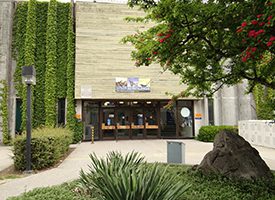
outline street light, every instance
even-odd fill
[[[26,139],[26,172],[31,172],[31,85],[35,85],[36,83],[36,72],[34,66],[23,66],[22,69],[22,81],[27,87],[27,110],[26,129],[27,134]]]

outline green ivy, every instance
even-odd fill
[[[15,71],[14,78],[15,87],[17,92],[17,96],[22,97],[22,84],[21,71],[21,67],[24,65],[25,61],[24,56],[25,58],[25,43],[26,29],[28,10],[28,2],[21,2],[17,4],[16,11],[14,16],[13,31],[13,45],[12,49],[13,53],[13,57],[16,61],[17,62],[17,66]]]
[[[35,116],[33,120],[34,122],[34,127],[39,127],[45,125],[45,109],[44,100],[45,92],[44,94],[45,86],[45,80],[46,58],[46,40],[47,20],[48,2],[37,2],[36,13],[37,11],[36,23],[37,21],[36,48],[35,64],[36,70],[36,85],[34,88],[34,116]]]
[[[47,20],[46,44],[46,61],[47,59],[45,78],[45,106],[46,120],[45,122],[46,126],[55,126],[56,124],[56,90],[56,66],[57,53],[56,55],[57,49],[56,51],[57,44],[56,46],[57,40],[57,19],[56,15],[57,9],[57,4],[56,0],[51,0],[49,4]]]
[[[35,49],[36,41],[35,43],[36,37],[36,0],[30,0],[28,3],[28,12],[27,19],[26,32],[24,58],[24,66],[28,66],[35,65]],[[22,99],[23,101],[21,109],[22,113],[22,120],[21,129],[24,130],[26,126],[26,120],[27,106],[26,87],[23,87],[22,95]]]
[[[56,89],[56,94],[57,98],[65,98],[66,96],[66,87],[67,89],[66,82],[66,74],[67,68],[66,70],[67,60],[67,37],[63,37],[68,35],[68,25],[69,3],[63,4],[65,3],[58,3],[57,6],[57,14],[58,12],[57,25],[58,28],[57,33],[57,54],[58,60],[57,58],[56,76],[58,83]]]
[[[54,0],[47,2],[36,2],[33,0],[29,2],[21,2],[17,3],[16,11],[14,16],[13,37],[13,56],[17,63],[16,71],[14,75],[15,84],[17,92],[17,96],[21,98],[25,101],[26,97],[26,92],[22,90],[21,71],[21,67],[25,65],[35,65],[36,71],[36,85],[33,89],[34,93],[33,104],[33,127],[40,127],[45,125],[52,126],[56,125],[57,110],[56,105],[57,98],[66,98],[68,99],[68,111],[67,115],[71,130],[80,130],[75,118],[74,85],[74,43],[73,20],[71,14],[72,7],[70,3],[59,3]],[[25,127],[25,117],[24,121],[21,127]],[[25,105],[22,110],[24,114]],[[68,73],[68,63],[70,68]],[[27,8],[31,6],[31,10]],[[70,93],[70,97],[66,97]],[[70,88],[66,89],[68,85]]]
[[[1,106],[0,111],[0,115],[2,118],[2,138],[3,138],[2,142],[7,145],[11,144],[11,136],[9,132],[8,121],[8,97],[9,95],[8,90],[8,86],[5,80],[1,80],[0,82],[2,86],[1,89],[0,96]]]
[[[274,115],[273,113],[275,110],[275,90],[265,88],[265,87],[261,85],[256,85],[253,92],[256,105],[256,111],[258,119],[262,119],[266,120],[271,119],[269,120],[274,119]]]
[[[76,143],[82,140],[82,130],[83,128],[81,122],[77,122],[77,121],[75,117],[76,112],[75,110],[74,89],[74,77],[75,73],[74,69],[75,63],[74,57],[75,59],[75,37],[73,29],[72,7],[73,6],[70,6],[70,9],[71,13],[68,17],[68,25],[67,54],[67,111],[66,115],[67,123],[66,123],[68,128],[73,131],[74,135],[73,136],[73,142]]]

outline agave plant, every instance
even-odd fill
[[[89,155],[93,163],[89,166],[89,170],[88,174],[81,170],[80,175],[80,182],[81,188],[83,188],[90,194],[96,193],[100,196],[96,199],[109,200],[178,200],[189,186],[181,181],[177,180],[175,176],[167,175],[165,167],[164,171],[158,164],[149,165],[144,162],[144,157],[142,157],[137,152],[128,153],[124,158],[121,153],[116,152],[112,152],[107,155],[107,160],[97,158],[95,154]]]

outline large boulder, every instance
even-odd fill
[[[206,154],[200,164],[195,168],[206,174],[212,173],[219,174],[229,177],[241,178],[254,180],[259,179],[271,180],[273,176],[269,168],[259,155],[259,152],[240,136],[236,134],[226,130],[224,130],[217,134],[214,140],[214,146],[213,150]]]

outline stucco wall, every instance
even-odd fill
[[[130,53],[131,55],[132,46],[119,43],[124,36],[135,33],[136,29],[145,30],[144,24],[128,23],[123,19],[128,16],[143,16],[144,12],[130,8],[124,4],[89,3],[77,2],[76,5],[76,57],[75,90],[75,95],[76,99],[134,99],[166,99],[171,98],[164,93],[168,92],[176,94],[186,88],[185,86],[180,84],[179,77],[168,71],[161,73],[162,69],[159,65],[154,65],[147,67],[136,67],[135,62],[131,60]],[[151,92],[127,93],[119,93],[115,91],[115,77],[127,77],[151,78]],[[90,92],[90,96],[84,98],[81,94],[81,88]]]

